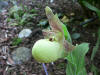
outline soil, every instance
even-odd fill
[[[45,73],[41,63],[39,63],[33,58],[32,58],[27,62],[20,65],[12,66],[7,64],[8,58],[12,51],[19,47],[26,47],[32,49],[32,47],[36,41],[42,38],[43,38],[42,31],[43,28],[42,27],[38,27],[37,25],[41,19],[47,19],[44,10],[45,6],[50,6],[53,10],[55,12],[59,13],[63,13],[64,15],[68,15],[69,18],[73,17],[71,16],[68,14],[73,13],[78,13],[82,16],[84,16],[83,13],[80,13],[81,12],[79,11],[83,12],[82,8],[78,5],[77,7],[75,4],[76,10],[74,7],[71,3],[72,2],[68,2],[71,4],[69,4],[67,8],[66,3],[66,2],[59,3],[62,1],[60,0],[56,1],[56,0],[52,3],[51,3],[47,0],[38,0],[30,1],[32,0],[27,0],[23,2],[23,1],[18,0],[18,4],[22,4],[22,3],[26,5],[30,8],[32,9],[33,8],[38,10],[37,14],[39,15],[33,19],[33,21],[32,25],[28,26],[27,25],[23,26],[11,26],[4,20],[6,20],[8,11],[5,13],[0,13],[0,75],[45,75]],[[96,22],[88,23],[90,24],[86,27],[81,26],[77,23],[80,21],[78,20],[78,22],[74,21],[72,22],[74,23],[69,23],[68,28],[68,29],[71,35],[72,34],[76,32],[80,33],[81,37],[80,38],[75,40],[73,38],[73,44],[79,44],[85,42],[86,42],[90,43],[90,47],[89,51],[86,56],[86,64],[87,72],[90,73],[90,64],[93,63],[100,71],[100,50],[98,50],[94,59],[91,63],[90,59],[93,48],[96,44],[97,38],[97,33],[99,26],[96,19]],[[66,61],[62,59],[63,60],[59,60],[55,62],[54,61],[54,65],[50,64],[46,64],[48,69],[49,75],[66,75],[65,71],[66,69]],[[32,30],[32,35],[28,38],[23,39],[22,43],[16,46],[14,46],[12,45],[12,41],[14,37],[17,37],[18,33],[25,28],[31,28]],[[81,18],[79,15],[76,14],[76,16],[74,16],[75,20],[77,17],[78,19]],[[11,3],[7,10],[13,5]],[[76,30],[74,31],[73,32],[73,27]],[[79,10],[78,12],[74,12],[75,10],[76,11]],[[66,10],[70,9],[69,12]],[[73,6],[72,10],[70,8]],[[74,10],[72,12],[73,8]],[[93,35],[94,33],[94,37]]]

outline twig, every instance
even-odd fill
[[[91,18],[86,21],[81,23],[80,26],[82,26],[90,22],[92,22],[97,19],[98,19],[98,16],[93,17],[95,18]]]

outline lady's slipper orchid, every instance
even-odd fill
[[[63,50],[61,49],[63,49],[59,43],[55,41],[51,41],[48,39],[41,39],[37,41],[34,45],[32,50],[32,54],[36,60],[40,62],[47,63],[55,61],[59,58],[61,58],[62,54],[63,54]]]
[[[59,59],[60,58],[64,58],[64,56],[66,56],[67,51],[69,51],[73,49],[73,46],[65,40],[64,33],[62,25],[63,24],[59,19],[57,15],[58,14],[54,15],[51,9],[47,6],[45,9],[47,17],[49,21],[50,27],[51,25],[51,30],[47,31],[43,31],[44,36],[45,35],[44,37],[48,36],[46,37],[48,38],[38,40],[34,45],[32,49],[32,54],[33,56],[38,62],[47,63],[53,62]]]

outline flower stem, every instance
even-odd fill
[[[42,63],[44,70],[46,74],[47,75],[48,75],[47,68],[45,64],[43,63]]]

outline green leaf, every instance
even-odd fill
[[[91,10],[96,12],[99,17],[100,20],[100,10],[94,6],[90,4],[86,1],[82,1],[83,5],[90,9]]]
[[[19,24],[15,23],[12,23],[9,25],[13,26],[17,26]]]
[[[72,43],[72,40],[67,28],[63,23],[62,26],[64,33],[65,38],[68,42]]]
[[[86,70],[85,68],[82,68],[80,72],[77,74],[76,74],[75,70],[76,72],[75,68],[72,67],[76,67],[75,66],[68,62],[67,66],[66,67],[66,75],[87,75]]]
[[[67,59],[69,63],[67,65],[66,73],[68,74],[66,75],[86,75],[85,64],[85,59],[84,61],[85,56],[89,49],[89,44],[87,43],[83,43],[81,44],[76,46],[74,50],[68,54],[69,55],[65,58]],[[71,71],[67,71],[67,70],[69,70]],[[71,74],[71,73],[72,73],[73,74]]]
[[[12,15],[15,13],[19,13],[19,14],[23,12],[23,11],[22,7],[19,7],[17,5],[13,6],[11,9],[10,7],[9,14]]]
[[[91,71],[92,71],[94,75],[99,75],[100,74],[100,70],[94,65],[92,63],[91,67]]]
[[[73,63],[68,62],[67,66],[66,67],[66,75],[75,75],[75,71],[74,73],[75,69],[71,67],[73,67],[75,66],[71,64]]]
[[[21,17],[18,17],[20,16],[16,13],[14,13],[14,18],[18,21],[22,20],[21,19]]]
[[[32,13],[36,13],[38,11],[36,9],[32,9],[28,12]]]
[[[22,41],[22,39],[20,38],[14,38],[12,44],[14,46],[15,46],[21,43]]]
[[[99,48],[100,42],[100,28],[98,31],[98,37],[96,45],[93,49],[91,57],[91,60],[93,60],[93,58],[94,58],[96,53]]]

